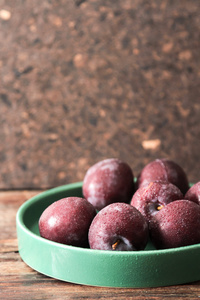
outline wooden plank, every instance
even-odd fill
[[[0,191],[0,204],[4,204],[7,206],[11,205],[14,207],[18,207],[25,201],[29,199],[42,191],[38,190],[23,190],[21,191]]]
[[[141,289],[110,288],[100,287],[94,287],[74,284],[60,281],[38,273],[26,265],[22,260],[18,252],[17,241],[15,226],[15,218],[17,210],[22,203],[29,198],[38,193],[38,191],[13,191],[11,192],[0,192],[0,299],[13,299],[17,300],[32,299],[73,299],[123,299],[134,299],[138,300],[145,299],[161,299],[166,298],[175,299],[198,299],[200,296],[200,282],[191,284],[177,286]]]
[[[15,239],[16,237],[16,215],[17,211],[19,208],[23,203],[24,202],[40,192],[41,191],[29,191],[23,190],[25,191],[6,191],[0,192],[0,240],[7,239]]]

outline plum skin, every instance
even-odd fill
[[[163,158],[161,159],[157,159],[147,164],[142,170],[138,176],[137,181],[137,186],[138,188],[142,186],[144,186],[148,184],[152,181],[158,181],[169,182],[175,185],[180,189],[184,196],[188,189],[189,189],[189,185],[187,176],[183,169],[178,164],[173,161],[168,159]]]
[[[181,200],[177,200],[168,204],[159,212],[151,219],[149,228],[150,232],[150,236],[153,243],[157,249],[177,248],[178,247],[191,245],[195,244],[200,243],[200,205],[188,200],[183,199]]]
[[[148,229],[148,225],[146,221],[139,211],[134,207],[129,204],[119,202],[121,203],[113,203],[105,207],[96,215],[91,224],[89,231],[89,243],[91,249],[118,251],[128,251],[143,250],[147,243],[149,234]]]
[[[190,188],[185,195],[185,197],[184,198],[191,201],[196,202],[198,204],[200,204],[200,181],[196,183],[191,187]]]
[[[137,208],[142,214],[148,222],[149,222],[152,217],[153,216],[157,213],[165,206],[169,203],[176,200],[183,199],[183,195],[181,191],[180,191],[178,187],[170,183],[164,182],[155,182],[157,181],[149,183],[147,186],[142,186],[135,192],[133,196],[130,204]]]
[[[117,202],[122,202],[129,203],[135,190],[134,178],[133,173],[131,169],[128,164],[118,159],[111,158],[100,161],[89,168],[84,177],[82,191],[83,191],[83,195],[97,210],[101,210],[104,207],[112,203]]]
[[[54,202],[44,210],[39,219],[39,232],[42,237],[52,241],[64,244],[81,247],[88,247],[88,231],[91,223],[96,214],[96,210],[86,199],[78,197],[67,197]]]

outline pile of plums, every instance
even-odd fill
[[[200,243],[200,182],[198,182],[191,187],[189,187],[187,176],[181,167],[176,163],[168,159],[157,159],[146,165],[135,180],[132,170],[128,164],[118,159],[112,158],[103,160],[90,167],[85,175],[82,188],[83,198],[77,197],[68,197],[56,201],[45,209],[39,220],[39,230],[41,236],[47,239],[64,244],[75,246],[101,250],[122,251],[127,251],[144,250],[150,239],[157,249],[173,248]]]

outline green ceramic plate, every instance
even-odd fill
[[[64,197],[73,196],[82,196],[82,182],[59,187],[46,191],[34,197],[27,201],[19,208],[16,218],[19,252],[25,263],[35,270],[46,275],[61,280],[81,284],[96,286],[119,287],[152,287],[172,285],[187,283],[200,280],[200,244],[173,249],[163,250],[155,250],[149,243],[145,251],[131,252],[116,252],[86,249],[64,245],[41,238],[39,234],[38,225],[39,218],[44,209],[53,202]]]

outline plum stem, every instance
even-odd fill
[[[113,244],[112,245],[112,249],[115,250],[116,250],[117,246],[120,244],[121,240],[119,239]]]
[[[165,206],[163,205],[158,205],[156,209],[159,211]]]

